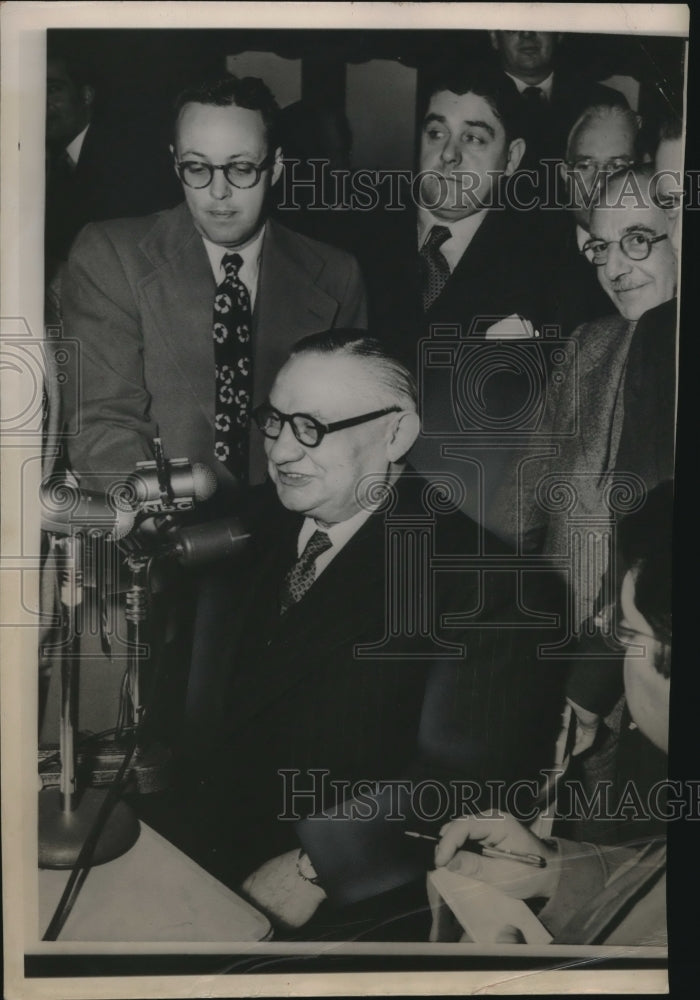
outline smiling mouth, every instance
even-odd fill
[[[615,289],[616,294],[631,292],[641,289],[647,286],[646,282],[639,285],[631,286],[619,287]]]
[[[307,474],[285,471],[277,468],[277,473],[280,483],[285,485],[298,486],[310,481],[311,477]]]

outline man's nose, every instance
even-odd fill
[[[456,166],[461,162],[462,156],[462,151],[458,142],[454,137],[450,136],[446,141],[441,153],[442,162],[447,166]]]
[[[608,244],[608,255],[606,264],[604,266],[605,273],[609,280],[613,281],[617,278],[630,272],[633,263],[622,251],[618,242]]]
[[[212,197],[218,200],[223,200],[231,196],[232,190],[232,186],[227,180],[224,174],[223,170],[214,170],[211,185],[210,184]]]
[[[282,427],[280,435],[275,439],[267,439],[268,448],[267,449],[268,458],[276,464],[297,460],[304,456],[304,448],[296,438],[292,430],[291,426],[287,421]]]

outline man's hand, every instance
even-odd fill
[[[304,925],[313,915],[320,904],[327,897],[323,889],[303,878],[299,873],[297,865],[299,850],[295,849],[267,861],[249,876],[241,886],[241,893],[255,906],[263,912],[275,924],[286,929],[295,929]]]
[[[442,827],[440,840],[435,851],[435,864],[488,883],[515,898],[526,899],[538,896],[550,897],[556,888],[559,871],[557,850],[533,834],[508,814],[494,811],[451,821]],[[547,863],[546,868],[537,868],[516,860],[486,858],[477,853],[458,850],[466,841],[515,853],[540,855]]]

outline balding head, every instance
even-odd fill
[[[568,136],[565,161],[562,165],[562,173],[567,183],[568,200],[567,205],[573,212],[578,223],[585,229],[589,228],[590,212],[597,199],[601,184],[606,176],[629,169],[639,158],[639,122],[635,114],[627,108],[615,105],[599,104],[588,107],[574,124]]]

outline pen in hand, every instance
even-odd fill
[[[529,853],[523,854],[480,844],[478,841],[466,841],[461,849],[477,853],[488,858],[515,861],[539,868],[544,868],[547,864],[546,859],[539,855]],[[412,838],[430,841],[435,843],[439,842],[439,837],[422,833],[415,831],[405,830],[404,834]]]

